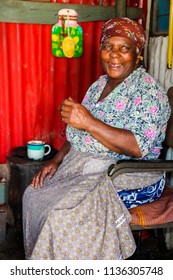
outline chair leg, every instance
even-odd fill
[[[138,232],[137,245],[137,253],[140,254],[141,252],[141,248],[142,234],[142,230],[139,230]]]

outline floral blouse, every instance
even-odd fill
[[[166,126],[170,115],[170,108],[167,96],[164,90],[146,71],[141,65],[140,67],[135,70],[104,99],[98,101],[101,94],[108,80],[108,75],[103,75],[95,82],[89,88],[84,98],[82,103],[90,112],[94,117],[111,126],[129,130],[133,133],[141,150],[143,159],[157,159],[162,148],[162,143],[165,137]],[[86,131],[82,130],[79,130],[68,125],[66,131],[67,139],[76,150],[83,152],[93,153],[102,155],[112,157],[116,160],[123,159],[129,159],[130,157],[123,154],[119,154],[110,150],[99,142]]]

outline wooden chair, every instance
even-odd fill
[[[132,231],[148,229],[157,229],[164,228],[173,227],[173,188],[169,188],[169,180],[170,172],[173,172],[173,160],[166,160],[165,157],[167,150],[169,147],[173,148],[173,86],[168,91],[168,95],[169,101],[172,111],[172,113],[168,122],[168,125],[166,133],[166,137],[164,142],[164,146],[163,153],[160,159],[156,160],[121,160],[116,163],[118,164],[113,164],[109,167],[108,171],[108,175],[113,179],[121,174],[125,173],[144,172],[148,172],[161,171],[166,172],[168,182],[163,193],[159,199],[151,203],[136,207],[129,210],[131,214],[132,218],[131,224],[130,224]]]

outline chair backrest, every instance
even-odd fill
[[[165,141],[164,141],[167,146],[173,148],[173,87],[170,87],[167,93],[169,101],[169,103],[171,107],[171,115],[168,122],[166,134]]]

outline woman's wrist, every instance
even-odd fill
[[[66,141],[63,146],[58,152],[56,155],[52,160],[55,164],[57,164],[58,167],[62,162],[65,155],[69,152],[71,145],[67,140]]]

